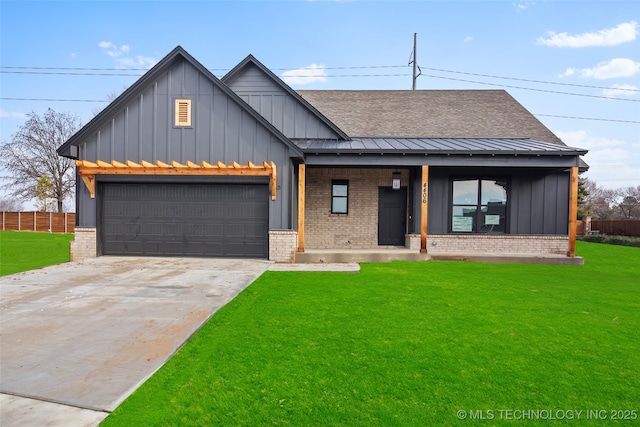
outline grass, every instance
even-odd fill
[[[69,243],[73,238],[73,234],[55,234],[30,232],[0,231],[0,276],[12,274],[44,267],[69,261]]]
[[[500,410],[584,411],[579,418],[552,421],[557,425],[604,425],[602,420],[588,420],[586,410],[605,410],[610,423],[610,410],[637,410],[640,396],[640,353],[637,348],[640,319],[640,249],[578,242],[578,253],[585,257],[585,266],[512,265],[444,262],[418,263],[364,264],[360,274],[267,272],[230,303],[219,311],[176,355],[106,419],[103,426],[187,426],[216,425],[343,426],[492,425],[509,414]],[[546,425],[549,421],[534,416],[518,425]],[[469,419],[469,410],[486,418],[493,416],[493,421]],[[457,412],[464,410],[468,418],[459,421]],[[622,426],[638,421],[621,421]]]

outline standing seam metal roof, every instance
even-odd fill
[[[526,138],[408,138],[386,137],[352,137],[352,141],[326,140],[292,140],[304,153],[342,153],[379,152],[401,154],[523,154],[548,155],[581,155],[586,154],[587,150]]]

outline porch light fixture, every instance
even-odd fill
[[[393,172],[392,189],[397,190],[401,189],[400,188],[400,181],[401,173],[396,171],[397,172]]]

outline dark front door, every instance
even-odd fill
[[[379,187],[378,237],[378,245],[384,245],[405,246],[406,221],[407,203],[407,196],[406,187],[395,190],[390,187]]]
[[[102,255],[187,256],[257,258],[268,258],[268,189],[266,185],[217,184],[106,183],[102,184],[100,231]]]

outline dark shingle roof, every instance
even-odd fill
[[[421,90],[417,91],[357,90],[305,90],[297,92],[330,120],[352,137],[378,137],[382,136],[403,137],[448,138],[528,138],[540,141],[564,145],[561,140],[504,90]]]

